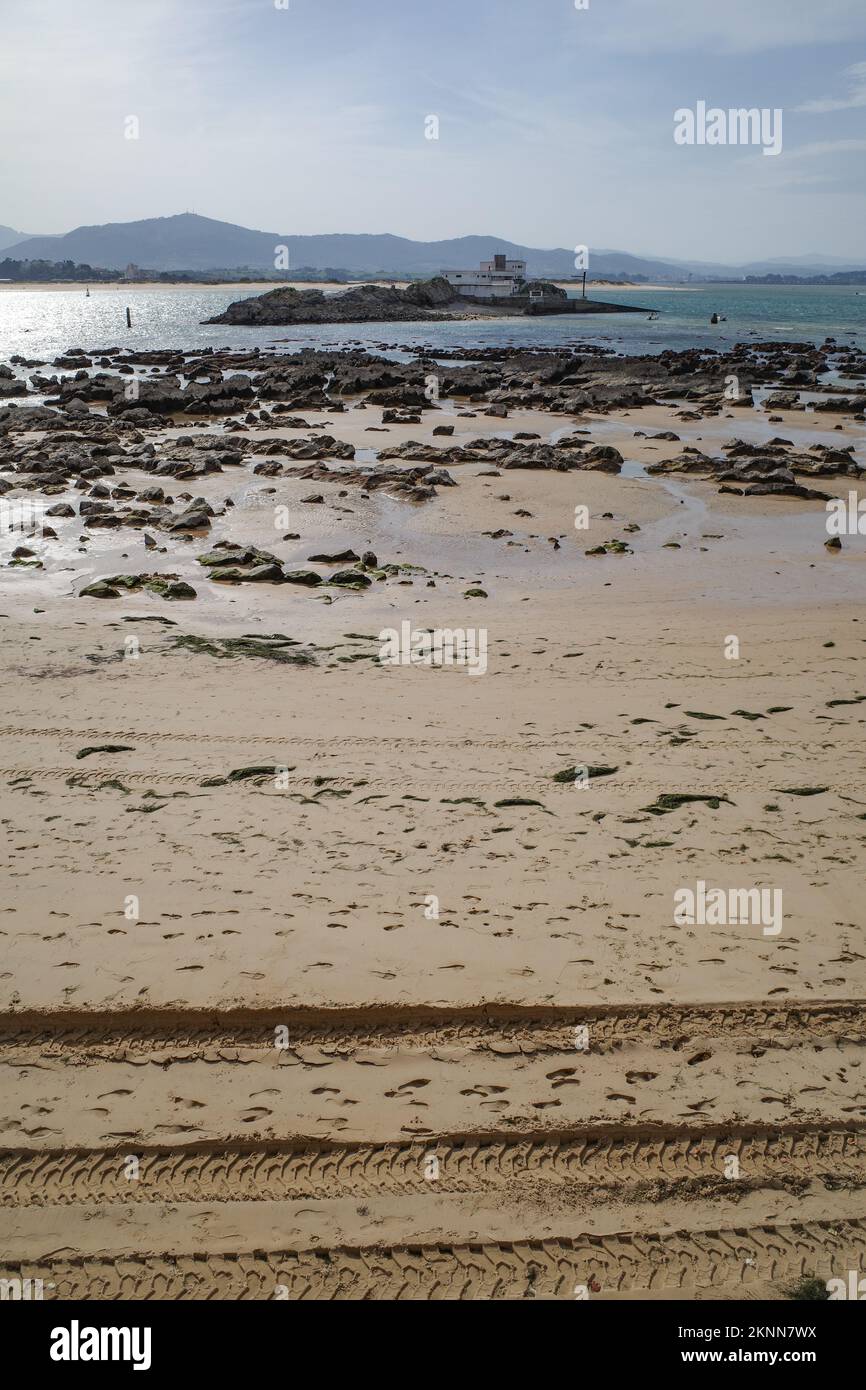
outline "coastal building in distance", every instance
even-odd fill
[[[445,277],[458,293],[473,298],[501,298],[520,294],[526,282],[526,260],[507,258],[505,254],[496,253],[491,260],[481,262],[478,271],[464,271],[446,272]]]

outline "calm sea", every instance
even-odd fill
[[[88,299],[83,291],[0,291],[0,360],[5,361],[13,354],[50,360],[67,348],[177,348],[273,346],[294,352],[304,346],[391,345],[395,348],[471,346],[520,346],[595,343],[629,354],[704,346],[730,347],[734,342],[768,338],[819,343],[827,337],[866,349],[866,291],[853,287],[713,286],[681,291],[629,290],[596,291],[592,297],[636,306],[634,315],[519,319],[480,322],[309,326],[282,328],[204,326],[202,322],[245,294],[240,290],[94,290]],[[711,327],[709,320],[714,311],[726,317],[726,322]],[[125,306],[132,308],[132,328],[126,329]],[[660,314],[653,322],[637,306]]]

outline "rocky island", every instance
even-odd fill
[[[627,306],[586,299],[570,299],[564,290],[550,283],[541,281],[528,283],[518,295],[482,301],[459,294],[444,276],[413,284],[402,289],[391,286],[365,284],[342,292],[327,294],[318,289],[302,290],[287,286],[234,302],[221,314],[204,322],[214,324],[278,326],[301,324],[357,323],[378,321],[410,322],[521,314],[643,312],[635,306]]]

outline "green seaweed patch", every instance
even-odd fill
[[[722,803],[733,805],[729,798],[720,794],[696,794],[664,793],[659,796],[654,804],[640,808],[644,812],[658,816],[668,814],[688,804],[701,803],[708,805],[710,809],[717,810]]]
[[[98,753],[104,753],[113,754],[128,751],[135,751],[134,747],[127,745],[104,744],[84,747],[77,752],[75,756],[79,760]]]
[[[775,793],[804,797],[809,797],[827,793],[830,789],[824,785],[817,787],[785,788],[772,788]]]
[[[294,639],[284,638],[275,639],[263,637],[217,638],[210,639],[192,634],[182,634],[171,637],[173,647],[195,653],[230,659],[245,657],[264,659],[297,666],[312,666],[317,664],[316,657],[309,649],[301,648]]]
[[[161,615],[126,615],[122,616],[121,621],[130,623],[135,622],[154,622],[166,626],[177,626],[177,622]]]
[[[618,538],[612,538],[601,545],[586,550],[585,554],[589,556],[616,554],[620,555],[633,553],[632,548]]]
[[[804,1274],[795,1284],[784,1287],[783,1292],[787,1299],[797,1301],[824,1301],[830,1299],[830,1294],[825,1280],[819,1278],[812,1274]]]
[[[686,716],[693,719],[706,720],[724,720],[726,717],[699,711],[692,711],[684,710]]]
[[[224,777],[213,777],[202,780],[199,785],[206,787],[221,786],[244,781],[270,779],[274,777],[278,766],[274,763],[265,765],[253,765],[232,770]],[[294,767],[284,767],[280,765],[280,771],[295,771]]]
[[[552,780],[557,783],[574,783],[579,773],[584,774],[590,779],[612,776],[620,770],[617,766],[591,766],[584,768],[569,767],[553,775]]]

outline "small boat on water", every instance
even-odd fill
[[[657,311],[652,311],[648,316],[648,321],[654,321],[660,319],[660,313]]]
[[[727,321],[726,316],[714,312],[711,317],[710,322],[713,325],[719,324],[719,323]]]

